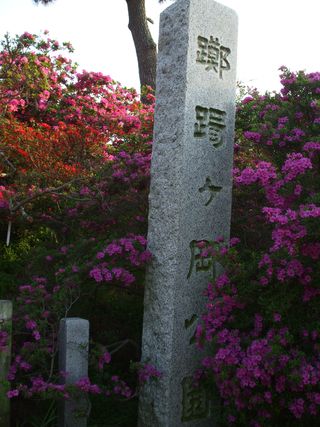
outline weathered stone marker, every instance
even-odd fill
[[[89,336],[89,324],[88,320],[77,318],[64,318],[60,320],[59,337],[59,370],[67,373],[64,383],[69,384],[73,384],[82,378],[88,377],[88,358]],[[76,400],[66,400],[61,403],[59,409],[59,418],[58,423],[59,427],[87,427],[87,417],[89,402],[86,396],[81,395]]]
[[[7,377],[9,370],[11,359],[11,344],[12,322],[12,302],[8,300],[0,300],[0,427],[10,427],[10,401],[7,396],[7,393],[11,387],[7,381]]]
[[[157,80],[154,142],[152,163],[148,243],[154,258],[147,274],[143,337],[142,360],[153,364],[164,374],[160,380],[146,385],[140,399],[139,427],[214,426],[214,414],[204,390],[193,388],[192,375],[203,355],[194,346],[194,336],[197,320],[204,309],[204,298],[203,294],[214,267],[212,259],[200,257],[198,244],[222,235],[228,240],[231,210],[233,146],[235,109],[237,16],[232,10],[212,0],[178,0],[161,14]]]

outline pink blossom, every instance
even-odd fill
[[[15,389],[8,391],[6,394],[9,399],[14,398],[12,397],[17,397],[19,394],[19,390]]]
[[[98,365],[100,370],[102,370],[104,366],[104,364],[109,364],[111,361],[111,357],[110,353],[106,351],[107,352],[104,352],[102,356],[99,357],[99,360]]]

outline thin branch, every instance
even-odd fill
[[[27,203],[37,198],[46,194],[54,194],[63,189],[71,185],[76,182],[78,182],[82,180],[81,178],[77,178],[73,180],[67,183],[66,183],[54,188],[49,188],[42,191],[34,194],[24,199],[11,209],[11,213],[15,212],[21,208]]]
[[[119,344],[116,348],[112,350],[110,350],[110,354],[114,354],[115,353],[125,346],[129,344],[131,344],[138,350],[139,347],[138,346],[136,342],[130,339],[126,339],[122,341],[121,340],[120,345],[119,342],[114,343],[106,347],[112,348],[112,347],[118,344]]]
[[[13,164],[5,155],[1,150],[0,153],[0,157],[1,155],[4,159],[4,160],[9,166],[13,171],[15,173],[17,169],[16,168]]]

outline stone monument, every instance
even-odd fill
[[[150,381],[142,391],[139,410],[139,427],[146,427],[213,427],[215,414],[204,390],[194,388],[192,376],[204,355],[194,345],[194,337],[197,321],[204,310],[205,299],[203,293],[214,270],[213,260],[209,257],[200,257],[200,245],[221,235],[228,239],[231,213],[233,148],[235,110],[237,17],[234,11],[212,0],[178,0],[161,14],[157,76],[154,141],[151,174],[148,243],[154,258],[147,272],[142,353],[142,361],[155,365],[163,374],[159,381]]]
[[[64,318],[60,320],[59,335],[59,370],[67,373],[66,377],[63,381],[66,385],[71,385],[84,378],[88,378],[88,361],[89,339],[89,324],[88,320],[79,318]],[[90,404],[87,396],[83,393],[73,399],[64,400],[59,404],[58,419],[58,427],[87,427],[87,419],[89,412]]]

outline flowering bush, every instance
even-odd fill
[[[0,173],[4,180],[0,193],[0,214],[9,220],[16,221],[17,217],[30,221],[31,217],[26,210],[30,210],[33,200],[44,195],[58,195],[69,189],[84,178],[96,176],[99,170],[112,167],[117,168],[116,172],[119,180],[123,174],[121,164],[143,163],[145,155],[148,163],[153,119],[153,109],[152,102],[147,105],[142,104],[136,92],[123,88],[109,77],[101,73],[77,72],[76,65],[60,54],[60,49],[72,51],[71,43],[64,43],[61,47],[58,42],[47,37],[43,38],[27,33],[12,39],[7,36],[3,42],[0,54]],[[121,149],[128,156],[136,156],[131,160],[124,156],[120,157],[117,165],[112,166],[114,158]],[[139,178],[137,174],[126,177],[128,182]],[[57,202],[54,196],[50,198],[56,208]],[[151,102],[154,97],[148,93],[147,97]]]
[[[228,425],[261,427],[288,426],[318,426],[320,403],[320,322],[319,288],[320,254],[319,201],[320,93],[320,73],[292,73],[282,66],[281,92],[262,96],[255,92],[244,99],[238,107],[237,128],[237,152],[234,173],[234,200],[232,233],[241,239],[239,246],[212,244],[212,254],[225,268],[224,272],[209,284],[207,291],[208,304],[197,331],[198,345],[210,342],[211,355],[203,360],[203,374],[207,381],[214,380],[224,403],[224,423]]]
[[[145,98],[150,102],[145,106],[134,90],[127,89],[101,73],[78,71],[76,65],[62,54],[64,50],[72,52],[70,43],[60,44],[46,35],[42,37],[28,33],[12,38],[5,36],[0,53],[0,209],[0,237],[3,243],[0,259],[1,281],[0,297],[14,299],[13,358],[8,380],[12,383],[7,396],[12,399],[14,409],[26,398],[69,397],[71,393],[87,392],[100,397],[122,396],[127,399],[136,396],[134,389],[147,378],[159,376],[153,367],[139,365],[137,379],[126,373],[131,360],[139,360],[140,325],[142,314],[142,299],[145,265],[151,256],[146,249],[146,220],[153,120],[153,95],[146,90]],[[81,379],[74,387],[64,387],[58,381],[62,374],[57,365],[57,336],[59,320],[67,315],[87,317],[91,323],[90,378]],[[0,351],[5,350],[8,336],[4,330],[0,335]],[[26,404],[21,411],[14,411],[18,416],[26,411]],[[126,322],[128,326],[119,328],[118,322]],[[105,331],[100,324],[109,325]]]

